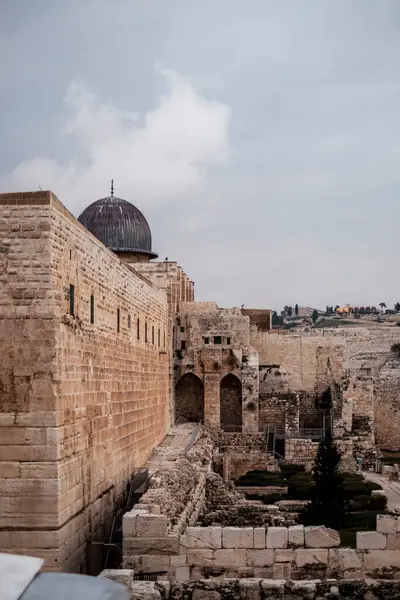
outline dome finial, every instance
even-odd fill
[[[111,183],[111,190],[110,197],[113,198],[114,196],[114,181],[112,178]]]

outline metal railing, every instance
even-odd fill
[[[157,572],[137,573],[134,574],[134,580],[137,581],[157,581],[159,576],[164,576],[168,574],[168,571],[161,571]]]
[[[198,435],[200,432],[202,428],[202,421],[199,421],[192,433],[192,434],[188,443],[185,447],[183,451],[183,455],[186,456],[187,454],[193,446],[196,440]]]
[[[275,428],[275,438],[280,439],[305,439],[320,440],[324,435],[324,428],[302,428],[286,430],[283,428]]]
[[[238,424],[221,423],[221,429],[223,432],[230,433],[242,433],[242,425]]]
[[[129,489],[128,498],[125,506],[117,512],[114,516],[110,532],[109,541],[104,544],[107,548],[106,557],[104,563],[104,569],[107,568],[110,552],[110,548],[118,545],[111,540],[113,540],[117,522],[122,518],[122,516],[132,508],[132,502],[133,496],[142,486],[146,487],[143,493],[148,489],[150,480],[154,474],[149,475],[148,469],[138,469],[132,477]]]

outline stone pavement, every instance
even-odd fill
[[[161,464],[168,462],[173,462],[178,458],[183,457],[184,450],[191,439],[197,425],[196,423],[186,423],[174,426],[159,446],[155,448],[152,455],[145,465],[146,468],[153,472],[157,471]]]
[[[389,481],[389,478],[377,473],[363,472],[363,474],[367,480],[373,481],[381,485],[388,499],[388,507],[390,510],[394,510],[398,507],[400,507],[400,481]]]

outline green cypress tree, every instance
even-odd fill
[[[304,523],[310,525],[323,525],[336,529],[343,527],[346,511],[346,507],[343,489],[343,479],[339,472],[339,467],[341,459],[341,455],[333,441],[331,431],[327,430],[325,437],[321,440],[313,469],[313,476],[315,484],[313,492],[311,505],[304,511],[303,518]]]

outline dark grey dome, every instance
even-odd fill
[[[145,254],[152,258],[159,256],[151,251],[152,241],[150,228],[144,215],[131,203],[123,199],[111,195],[111,196],[97,200],[86,208],[81,214],[78,219],[92,234],[108,248],[115,252],[124,252]]]

